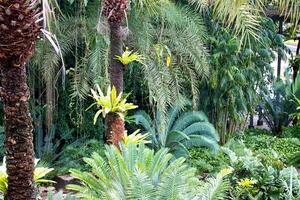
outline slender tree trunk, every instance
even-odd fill
[[[2,89],[1,94],[4,106],[4,122],[6,138],[5,142],[6,152],[6,162],[8,177],[8,189],[6,197],[7,200],[28,200],[35,199],[33,176],[34,168],[34,157],[33,142],[32,123],[29,108],[29,89],[27,85],[26,69],[25,65],[18,67],[13,66],[13,62],[8,61],[1,64],[0,68],[1,82]]]
[[[110,23],[110,59],[110,63],[109,72],[111,81],[111,85],[115,87],[117,91],[117,95],[123,92],[124,83],[123,79],[124,69],[124,65],[114,58],[118,55],[119,56],[123,54],[123,44],[122,29],[119,23]],[[123,139],[125,131],[125,123],[123,119],[119,115],[115,113],[109,113],[105,119],[105,123],[106,127],[104,139],[107,144],[113,144],[118,147],[119,142]]]
[[[122,35],[122,31],[121,27],[119,23],[110,23],[110,63],[109,72],[111,81],[111,85],[116,87],[117,91],[118,94],[122,92],[123,92],[123,74],[124,66],[119,61],[114,58],[117,56],[119,56],[123,54],[123,46]]]
[[[126,33],[123,32],[121,25],[125,17],[128,6],[128,0],[105,0],[103,4],[102,11],[102,15],[107,18],[110,29],[110,63],[109,72],[111,81],[111,85],[115,87],[117,91],[117,95],[123,92],[123,75],[124,65],[114,58],[117,56],[121,56],[123,53],[123,41],[126,37]],[[123,138],[125,130],[125,125],[124,120],[115,113],[109,113],[105,120],[106,128],[104,139],[105,139],[106,143],[113,144],[118,146],[119,141]]]

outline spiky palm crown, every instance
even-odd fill
[[[128,0],[106,0],[104,1],[103,10],[103,16],[107,17],[108,21],[111,23],[121,23],[123,20],[125,16],[126,11],[128,7]]]
[[[9,60],[13,60],[13,65],[17,67],[24,65],[33,53],[34,47],[35,42],[39,34],[40,30],[39,25],[37,21],[39,17],[39,13],[40,11],[36,2],[31,0],[0,0],[0,52],[0,62],[4,62]]]

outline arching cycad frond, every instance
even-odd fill
[[[165,125],[160,121],[159,122],[160,117],[156,117],[156,122],[158,123],[153,123],[153,121],[149,115],[142,111],[139,112],[135,115],[136,119],[136,123],[144,127],[145,132],[152,134],[152,145],[157,149],[164,147],[169,148],[171,153],[173,153],[175,157],[189,157],[188,148],[195,146],[205,147],[210,149],[214,151],[218,150],[219,146],[218,147],[219,136],[216,130],[212,124],[208,122],[207,118],[203,112],[183,112],[180,107],[177,107],[169,109],[168,114],[168,118]]]
[[[195,175],[195,169],[188,166],[183,158],[171,161],[172,157],[166,149],[162,149],[155,153],[154,151],[147,148],[142,144],[139,146],[130,143],[127,147],[121,145],[121,151],[115,147],[111,146],[107,146],[106,155],[106,159],[102,158],[96,153],[92,154],[92,158],[84,158],[85,162],[92,168],[91,172],[81,172],[77,170],[71,170],[71,175],[81,181],[82,185],[69,185],[67,188],[77,192],[76,196],[82,199],[92,200],[96,200],[100,199],[105,200],[128,199],[163,200],[175,199],[182,200],[194,198],[199,194],[200,183],[198,179]]]

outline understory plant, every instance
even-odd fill
[[[273,136],[271,132],[258,130],[259,129],[251,129],[244,134],[243,140],[247,148],[251,149],[256,156],[260,157],[264,161],[269,164],[273,163],[277,163],[279,165],[288,164],[289,160],[290,160],[294,153],[300,151],[300,140],[294,136],[288,138],[284,138]]]
[[[183,157],[188,157],[189,153],[188,149],[192,147],[205,147],[213,151],[217,151],[219,147],[218,142],[219,142],[219,138],[218,134],[213,125],[209,123],[208,119],[204,113],[199,111],[194,111],[184,112],[180,107],[170,108],[166,116],[167,122],[164,124],[161,119],[161,113],[157,112],[156,118],[152,120],[150,116],[146,112],[142,111],[137,112],[135,115],[136,124],[142,126],[145,133],[150,133],[152,140],[152,145],[154,149],[169,148],[171,153],[176,157],[185,156]]]
[[[278,167],[263,163],[259,158],[260,157],[255,156],[251,150],[246,148],[241,142],[239,149],[235,144],[234,148],[223,148],[223,151],[227,153],[230,159],[230,165],[234,170],[231,176],[230,180],[232,185],[231,192],[232,196],[236,199],[242,200],[243,199],[274,199],[278,200],[295,199],[300,199],[300,176],[297,171],[294,167],[288,167],[278,168]]]
[[[114,200],[129,199],[134,200],[138,199],[153,200],[167,200],[171,199],[186,200],[199,199],[203,200],[216,199],[223,199],[226,195],[229,186],[225,178],[230,172],[219,173],[216,178],[212,178],[207,182],[202,184],[195,175],[195,169],[188,166],[183,158],[172,160],[172,154],[168,153],[168,149],[163,148],[156,152],[148,148],[142,143],[139,146],[131,142],[127,146],[121,145],[119,149],[113,146],[106,146],[106,159],[94,153],[91,158],[84,158],[84,160],[92,169],[88,172],[84,172],[74,169],[70,170],[72,176],[81,181],[81,185],[68,185],[67,189],[75,191],[78,198],[89,200]]]

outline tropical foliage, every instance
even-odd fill
[[[171,153],[172,153],[177,157],[183,156],[188,158],[189,154],[188,149],[195,146],[207,147],[213,151],[218,151],[218,145],[219,137],[213,125],[208,122],[208,119],[203,112],[185,112],[180,108],[179,107],[175,108],[169,109],[167,116],[167,120],[166,124],[162,124],[160,113],[158,112],[154,121],[144,111],[140,111],[135,114],[135,120],[137,125],[141,125],[146,133],[150,133],[152,140],[152,146],[156,149],[165,148],[169,148]]]
[[[126,111],[137,108],[137,106],[136,106],[131,103],[126,103],[126,98],[122,98],[122,92],[118,95],[115,87],[108,87],[107,91],[107,95],[105,97],[104,95],[99,86],[100,85],[96,85],[97,89],[97,93],[95,90],[91,89],[92,95],[95,101],[89,108],[92,107],[96,105],[98,109],[94,117],[94,124],[96,124],[98,118],[102,113],[103,118],[105,118],[107,114],[111,112],[116,113],[122,117],[123,118]]]
[[[84,158],[85,162],[91,166],[91,172],[81,172],[77,170],[71,170],[71,175],[83,182],[83,185],[69,185],[67,188],[77,192],[76,196],[83,199],[152,199],[159,199],[163,200],[168,199],[210,199],[221,198],[225,193],[228,188],[228,183],[223,181],[224,177],[229,173],[219,173],[215,179],[210,179],[206,185],[201,187],[200,182],[195,176],[195,169],[189,167],[184,162],[184,158],[180,158],[172,161],[172,155],[168,153],[168,150],[163,148],[156,152],[147,148],[142,144],[138,146],[130,142],[127,147],[121,145],[121,152],[114,146],[107,147],[106,154],[106,160],[96,153],[92,155],[92,158]]]
[[[68,186],[81,199],[263,199],[299,199],[299,175],[292,166],[299,167],[300,136],[299,121],[300,94],[299,38],[300,0],[130,0],[69,0],[65,1],[47,0],[38,1],[0,0],[0,63],[0,107],[4,109],[0,113],[0,157],[7,157],[7,165],[0,168],[0,189],[7,200],[42,198],[55,199],[76,199],[71,194],[66,196],[61,192],[43,192],[39,194],[33,179],[47,188],[50,182],[42,178],[50,172],[55,176],[68,174],[70,168],[76,184]],[[34,154],[52,168],[36,168],[34,177]],[[269,130],[252,129],[258,116],[260,126]],[[55,187],[61,190],[59,182]],[[133,112],[139,106],[139,111]]]

